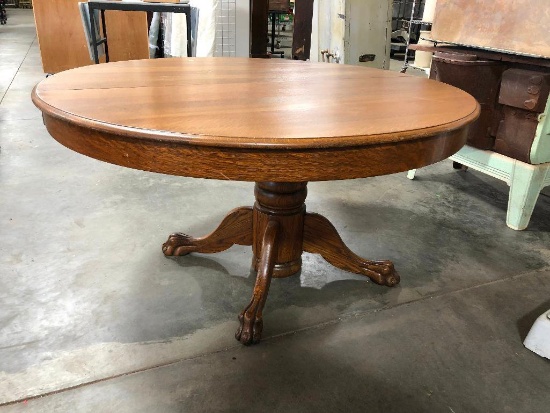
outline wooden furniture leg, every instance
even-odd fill
[[[531,165],[516,161],[513,168],[510,179],[510,187],[506,221],[507,226],[515,230],[522,230],[527,228],[536,203],[540,193],[543,188],[550,183],[550,166],[538,165]]]
[[[274,278],[288,277],[300,271],[302,262],[304,217],[306,208],[304,202],[307,195],[307,183],[289,183],[261,182],[256,184],[255,189],[256,200],[253,213],[253,267],[258,271],[262,248],[263,236],[266,226],[270,221],[275,220],[280,224],[279,248],[277,250],[273,273]]]
[[[307,194],[307,183],[257,182],[255,188],[256,201],[253,208],[245,207],[236,209],[229,213],[216,230],[209,235],[201,238],[194,238],[184,234],[172,234],[163,246],[165,256],[184,255],[194,252],[211,253],[220,252],[235,244],[244,245],[252,245],[253,253],[252,266],[258,271],[251,301],[239,316],[240,326],[236,333],[237,340],[246,345],[254,344],[260,342],[263,325],[262,312],[267,299],[271,279],[292,276],[300,271],[302,262],[301,257],[303,252],[317,253],[330,263],[340,269],[364,275],[381,285],[394,286],[399,283],[399,276],[390,261],[372,261],[363,259],[355,254],[344,244],[333,225],[321,215],[306,212],[305,201]]]
[[[465,170],[470,168],[506,182],[510,187],[506,221],[507,226],[515,230],[524,230],[528,225],[534,208],[541,190],[550,185],[550,162],[537,164],[528,164],[492,151],[478,149],[466,145],[450,158],[453,162],[453,168]],[[417,170],[409,170],[407,177],[412,180]]]
[[[194,238],[188,235],[180,233],[171,234],[166,242],[162,245],[162,250],[165,256],[183,256],[192,252],[207,253],[214,253],[223,251],[236,244],[241,245],[252,245],[252,215],[253,211],[251,207],[242,207],[233,210],[225,217],[216,230],[204,237],[198,238]]]
[[[246,345],[254,344],[260,342],[263,326],[262,311],[266,302],[274,268],[278,245],[279,223],[275,220],[268,222],[262,242],[262,249],[259,267],[251,301],[245,309],[240,313],[239,318],[240,325],[235,335],[237,340]]]
[[[343,270],[367,276],[373,281],[379,285],[394,286],[398,284],[400,279],[391,261],[373,261],[364,259],[353,253],[345,244],[342,240],[337,231],[328,219],[318,214],[308,213],[305,218],[304,229],[304,240],[303,249],[307,252],[320,254],[325,260],[334,266]]]

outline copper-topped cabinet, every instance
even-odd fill
[[[512,229],[521,230],[526,228],[541,190],[550,185],[550,41],[545,17],[548,13],[548,0],[519,0],[512,2],[501,0],[490,2],[478,0],[438,0],[431,35],[434,46],[420,46],[416,49],[433,52],[430,78],[461,88],[472,94],[481,105],[481,115],[469,132],[467,145],[451,158],[457,164],[477,170],[504,181],[510,186],[510,191],[506,223]],[[408,177],[414,178],[414,171]]]

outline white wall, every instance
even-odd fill
[[[249,57],[250,37],[250,0],[236,0],[236,57]]]
[[[314,0],[314,6],[312,24],[311,48],[310,59],[313,62],[317,62],[321,60],[319,53],[320,48],[319,47],[319,0]]]

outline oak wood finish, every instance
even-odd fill
[[[280,227],[279,222],[273,220],[268,222],[263,233],[262,242],[263,247],[255,284],[251,301],[247,307],[240,313],[239,318],[240,325],[235,335],[237,340],[246,345],[258,343],[260,341],[263,325],[262,312],[266,301],[275,263],[275,258],[280,237],[279,231]]]
[[[340,65],[257,59],[190,58],[122,62],[81,68],[61,73],[40,83],[33,93],[33,101],[44,113],[45,123],[53,137],[69,148],[92,157],[123,166],[175,175],[232,180],[297,182],[357,178],[404,171],[436,162],[455,153],[465,142],[467,126],[478,116],[478,105],[470,95],[453,87],[429,80],[380,70]]]
[[[257,271],[262,254],[263,244],[262,235],[270,222],[275,221],[279,223],[280,238],[275,255],[275,262],[273,272],[273,277],[280,278],[290,276],[298,272],[301,268],[301,262],[305,208],[304,202],[307,195],[306,183],[285,183],[261,182],[255,184],[255,194],[256,200],[253,215],[253,266]]]
[[[319,254],[338,268],[364,275],[380,285],[395,286],[400,279],[391,262],[366,260],[351,252],[327,218],[306,212],[307,181],[358,178],[404,171],[433,163],[454,154],[465,142],[468,127],[479,115],[478,103],[465,92],[437,82],[373,69],[322,64],[251,59],[205,59],[189,58],[113,63],[61,73],[40,83],[33,92],[33,101],[43,111],[46,127],[53,137],[68,148],[97,159],[127,167],[176,175],[219,179],[255,181],[256,205],[233,210],[212,234],[201,238],[173,233],[162,247],[165,255],[185,255],[191,252],[213,253],[229,248],[232,244],[252,245],[257,278],[251,302],[240,315],[240,327],[235,337],[246,345],[261,340],[262,314],[272,277],[288,276],[300,271],[302,251]]]
[[[241,207],[230,212],[213,232],[205,237],[197,238],[181,233],[175,233],[170,235],[168,239],[163,245],[162,249],[165,256],[183,256],[192,252],[207,253],[215,253],[224,251],[234,245],[252,245],[252,208],[248,207]]]
[[[319,254],[332,265],[343,270],[367,276],[377,284],[392,287],[398,284],[400,279],[391,261],[375,261],[364,259],[353,253],[345,244],[332,224],[323,216],[312,213],[306,214],[305,200],[307,195],[307,183],[260,182],[255,185],[256,202],[253,209],[246,207],[238,208],[230,212],[214,232],[202,238],[195,238],[180,233],[172,234],[163,246],[163,251],[166,256],[183,256],[191,252],[214,253],[223,251],[235,244],[253,246],[253,261],[252,266],[258,272],[251,302],[239,315],[240,326],[236,334],[236,339],[247,345],[259,342],[263,326],[262,313],[267,297],[271,279],[291,276],[300,271],[302,262],[301,257],[303,252],[315,253]]]
[[[315,213],[308,213],[305,218],[303,250],[306,252],[319,254],[328,262],[334,266],[343,270],[367,276],[377,284],[392,287],[396,285],[400,282],[400,278],[395,269],[392,261],[376,261],[366,260],[353,253],[345,244],[340,237],[337,231],[327,218]]]

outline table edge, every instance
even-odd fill
[[[258,149],[262,148],[299,149],[341,148],[371,146],[382,144],[395,143],[436,136],[440,134],[454,131],[468,126],[480,116],[480,105],[475,99],[476,109],[465,117],[443,124],[432,127],[405,131],[371,135],[363,135],[314,138],[252,138],[243,138],[189,134],[168,131],[154,130],[126,126],[103,122],[80,116],[64,111],[49,104],[40,98],[36,90],[40,83],[34,87],[31,95],[34,105],[44,114],[76,126],[85,128],[109,134],[147,141],[162,142],[173,145],[187,145],[226,148],[238,148]]]

